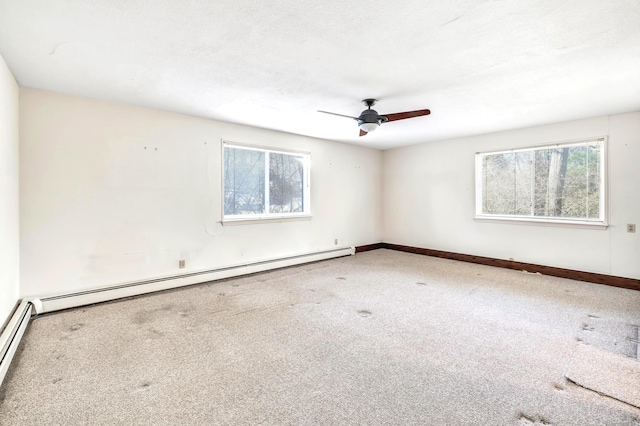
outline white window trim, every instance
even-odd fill
[[[598,136],[597,137],[538,145],[512,149],[480,152],[475,152],[475,211],[474,220],[484,222],[518,223],[523,224],[586,228],[594,228],[606,229],[608,225],[608,216],[609,212],[608,205],[608,136]],[[482,158],[487,155],[543,150],[558,147],[564,147],[582,145],[593,141],[602,142],[603,146],[601,157],[602,166],[600,170],[601,188],[600,206],[601,218],[595,219],[579,219],[550,217],[510,215],[488,214],[482,213]]]
[[[310,152],[241,143],[222,139],[221,144],[221,225],[229,225],[269,223],[309,219],[312,217],[311,210],[310,196],[311,156]],[[282,213],[270,214],[270,213],[246,215],[224,215],[225,186],[224,169],[224,151],[225,147],[229,147],[263,152],[267,153],[302,155],[304,159],[304,178],[303,201],[304,211],[297,213]],[[269,182],[269,154],[265,156],[265,211],[268,212],[269,208],[268,186]]]

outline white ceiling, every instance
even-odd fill
[[[640,0],[394,0],[327,0],[316,2],[293,0],[0,0],[0,52],[18,81],[25,86],[160,109],[384,149],[411,144],[581,118],[640,110]],[[365,108],[359,101],[372,96],[381,100],[375,108],[380,114],[430,108],[432,115],[384,124],[379,130],[360,139],[355,121],[315,112],[320,109],[356,116]]]

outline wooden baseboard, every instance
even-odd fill
[[[355,252],[357,253],[369,251],[378,249],[383,248],[384,243],[373,243],[375,244],[370,244],[366,245],[358,246],[355,247]]]
[[[509,269],[522,270],[533,273],[538,273],[551,276],[612,286],[640,291],[640,280],[636,279],[567,269],[535,264],[478,256],[409,246],[386,243],[379,243],[356,247],[356,253],[383,248],[417,254],[491,266]]]

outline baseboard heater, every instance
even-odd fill
[[[141,281],[132,282],[77,292],[37,298],[23,299],[13,313],[7,325],[0,336],[0,386],[7,371],[31,316],[66,309],[129,297],[196,284],[260,272],[356,254],[354,246],[334,249],[241,264],[209,270],[205,270]]]
[[[127,283],[89,290],[39,298],[31,300],[38,314],[124,298],[164,290],[228,278],[317,261],[356,254],[354,246],[304,254],[253,262],[208,270],[204,270],[183,274]]]
[[[20,341],[23,335],[33,311],[33,306],[28,300],[22,300],[15,310],[6,326],[0,335],[0,385],[1,385],[8,370],[9,366],[18,347]]]

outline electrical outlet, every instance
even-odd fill
[[[186,260],[179,260],[179,268],[185,268],[186,264]]]
[[[335,239],[334,241],[334,245],[338,245],[338,239]]]
[[[636,231],[636,225],[634,224],[627,224],[627,232],[630,233],[635,233]]]

